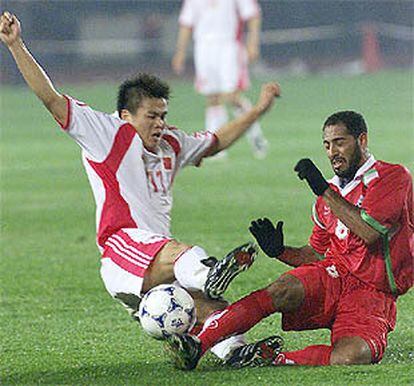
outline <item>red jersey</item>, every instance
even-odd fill
[[[405,293],[413,285],[414,277],[414,226],[412,177],[406,167],[375,160],[372,155],[357,172],[353,180],[341,189],[337,175],[330,182],[330,187],[339,193],[350,203],[361,208],[361,217],[377,230],[381,228],[383,236],[375,244],[368,247],[363,240],[349,230],[331,211],[329,207],[321,197],[318,198],[313,209],[313,220],[315,224],[310,239],[310,244],[317,253],[336,260],[362,281],[372,285],[381,291],[398,295]],[[387,250],[390,256],[389,273],[386,268]],[[396,288],[392,292],[393,282]]]

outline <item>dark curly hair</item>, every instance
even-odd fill
[[[354,138],[358,138],[362,133],[367,133],[368,129],[365,121],[362,115],[354,111],[341,111],[333,114],[329,116],[326,120],[323,125],[323,130],[328,126],[343,124],[346,128],[349,134],[353,136]]]
[[[125,109],[134,114],[144,98],[163,98],[168,100],[170,95],[170,88],[168,84],[157,77],[153,75],[145,73],[140,73],[136,76],[126,80],[120,85],[118,93],[117,104],[117,110],[120,117],[121,113],[121,110]]]

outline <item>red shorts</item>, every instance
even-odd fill
[[[372,287],[362,282],[331,259],[302,266],[287,272],[300,280],[305,287],[305,299],[299,311],[294,313],[285,313],[282,317],[282,330],[308,330],[328,327],[331,331],[331,341],[333,345],[341,337],[358,336],[365,340],[371,349],[373,363],[379,362],[383,356],[387,343],[387,334],[394,329],[396,320],[396,302],[392,296],[379,291]]]

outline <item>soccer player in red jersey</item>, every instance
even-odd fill
[[[352,111],[340,111],[328,117],[323,126],[323,143],[335,176],[328,182],[310,159],[300,159],[295,168],[299,178],[306,181],[317,198],[312,215],[314,226],[308,245],[298,248],[285,246],[281,220],[275,227],[268,218],[259,219],[251,223],[250,230],[265,253],[295,268],[284,274],[266,288],[255,292],[211,316],[197,337],[189,335],[173,336],[168,343],[179,367],[186,369],[194,368],[203,354],[215,343],[227,336],[245,332],[264,318],[276,312],[282,313],[282,330],[307,330],[326,328],[331,329],[331,345],[313,345],[297,351],[285,352],[281,350],[282,339],[275,336],[235,349],[227,359],[227,364],[236,367],[252,365],[338,365],[378,363],[383,356],[387,343],[387,334],[395,328],[396,316],[396,299],[413,285],[414,226],[412,178],[408,170],[403,166],[375,160],[368,150],[367,126],[362,115]]]

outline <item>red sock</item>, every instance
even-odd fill
[[[229,336],[244,333],[264,318],[268,316],[276,311],[273,305],[272,299],[269,293],[265,289],[254,292],[242,299],[232,304],[225,309],[218,311],[209,317],[204,324],[202,331],[197,335],[200,340],[203,353],[220,341]]]
[[[283,352],[278,355],[274,363],[276,365],[291,365],[324,366],[330,364],[330,357],[333,347],[324,345],[314,345],[301,350],[289,352]]]

